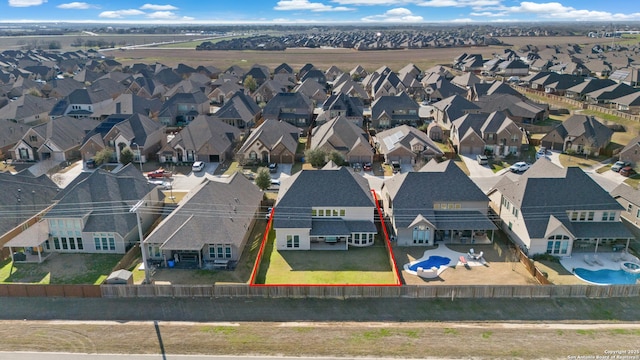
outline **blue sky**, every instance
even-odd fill
[[[97,0],[77,1],[51,0],[0,0],[0,22],[35,21],[62,21],[118,23],[173,23],[198,24],[269,23],[273,24],[310,23],[374,23],[378,22],[401,23],[445,22],[450,23],[552,21],[640,21],[640,0],[571,0],[549,1],[479,0],[237,0],[178,0],[156,3],[134,0]]]

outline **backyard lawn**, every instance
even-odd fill
[[[345,251],[285,251],[279,252],[274,249],[275,233],[272,229],[266,244],[256,280],[256,284],[396,284],[396,279],[391,267],[387,250],[381,239],[377,237],[374,245],[366,248],[358,248],[352,247]]]
[[[109,275],[114,267],[123,256],[120,254],[55,254],[40,264],[24,264],[20,263],[12,265],[10,259],[0,263],[0,283],[26,283],[49,284],[101,284]]]

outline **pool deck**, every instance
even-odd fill
[[[467,265],[471,267],[482,266],[486,266],[486,260],[483,258],[476,260],[469,259],[466,254],[449,249],[445,244],[438,244],[438,247],[434,249],[425,250],[423,255],[420,259],[404,264],[404,270],[409,274],[416,275],[416,272],[409,269],[411,265],[427,260],[430,256],[438,256],[450,259],[450,263],[447,265],[440,265],[438,271],[438,275],[442,274],[446,269],[450,267],[463,266]],[[460,262],[460,257],[464,257],[466,261],[465,263]]]
[[[616,270],[621,270],[620,263],[628,261],[638,263],[640,262],[635,256],[628,254],[630,260],[623,260],[620,258],[621,254],[620,252],[598,252],[597,256],[602,265],[594,263],[588,264],[585,260],[585,255],[592,259],[594,254],[595,253],[575,253],[570,257],[563,258],[559,261],[568,271],[572,272],[573,269],[582,268],[594,271],[603,269]]]

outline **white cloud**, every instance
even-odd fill
[[[482,12],[472,12],[469,14],[470,16],[485,17],[494,17],[505,16],[507,15],[503,12],[495,12],[486,11]]]
[[[125,9],[127,10],[105,11],[100,13],[99,16],[101,18],[122,18],[126,16],[133,16],[142,15],[146,14],[143,11],[135,9]]]
[[[381,15],[374,15],[365,17],[360,20],[367,22],[401,22],[405,23],[410,22],[423,22],[423,17],[421,16],[413,15],[409,9],[403,8],[395,8],[389,10]]]
[[[640,13],[632,13],[628,14],[618,13],[612,13],[604,11],[580,10],[569,6],[565,6],[558,2],[539,3],[529,2],[521,2],[519,6],[503,7],[497,9],[510,13],[525,14],[534,14],[543,19],[574,20],[589,20],[600,21],[623,20],[635,20],[640,19]]]
[[[321,3],[310,2],[307,0],[280,0],[274,8],[274,10],[290,11],[293,10],[307,10],[316,12],[339,11],[350,11],[355,9],[341,6],[335,7]]]
[[[196,19],[193,17],[188,16],[184,16],[180,18],[180,20],[185,21],[191,21]]]
[[[98,8],[98,6],[84,2],[72,2],[70,3],[66,3],[58,5],[57,8],[64,9],[76,9],[83,10],[87,9]]]
[[[426,1],[421,1],[417,3],[418,6],[431,7],[467,7],[478,8],[488,6],[495,6],[500,5],[502,0],[428,0]]]
[[[42,5],[42,4],[47,2],[47,0],[8,0],[8,5],[12,7],[26,7],[37,6]]]
[[[177,18],[177,16],[174,12],[168,11],[155,11],[157,12],[150,13],[146,15],[147,18],[156,19],[173,19]]]
[[[143,10],[163,11],[178,10],[178,8],[172,5],[167,4],[167,5],[148,4],[145,4],[139,8]]]
[[[469,18],[458,18],[460,19],[456,19],[450,20],[450,22],[457,23],[467,23],[474,22],[474,20]]]
[[[332,0],[332,2],[337,3],[343,5],[394,5],[410,3],[415,2],[415,0]]]

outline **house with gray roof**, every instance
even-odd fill
[[[503,177],[488,193],[491,208],[501,220],[502,228],[518,246],[530,255],[539,254],[547,254],[563,257],[575,255],[579,252],[592,252],[600,246],[621,242],[625,243],[634,237],[620,219],[623,208],[614,198],[579,167],[562,168],[549,161],[538,161],[534,163],[530,169],[517,178]]]
[[[28,125],[14,122],[10,120],[0,119],[0,157],[5,159],[14,158],[11,150],[17,142],[18,143],[22,139],[24,135],[31,127]]]
[[[184,265],[202,268],[231,268],[240,259],[251,232],[257,221],[263,195],[256,185],[240,174],[234,173],[231,177],[217,180],[207,179],[185,196],[176,209],[159,224],[145,239],[144,243],[149,249],[149,257],[152,261],[177,260],[177,268]]]
[[[517,123],[528,124],[534,124],[547,118],[549,105],[536,103],[524,97],[505,93],[496,93],[480,97],[475,103],[480,109],[472,112],[492,113],[496,111],[501,112]]]
[[[283,93],[288,92],[288,88],[280,82],[276,80],[267,80],[258,87],[251,95],[252,98],[255,103],[267,103],[275,96],[279,93]]]
[[[238,91],[219,108],[212,116],[215,118],[240,129],[245,129],[253,127],[256,122],[259,118],[261,113],[261,109],[253,100],[253,99],[241,91]]]
[[[268,119],[251,131],[237,153],[238,157],[242,163],[248,164],[265,163],[278,163],[293,164],[297,148],[300,131],[298,128],[286,122]]]
[[[450,243],[487,243],[493,241],[493,231],[497,228],[488,217],[489,199],[475,183],[451,160],[440,163],[432,160],[418,171],[398,174],[384,181],[381,192],[385,212],[389,217],[398,246],[433,246],[438,240]],[[421,191],[417,189],[428,189],[428,191]]]
[[[597,156],[604,149],[605,149],[611,140],[613,131],[591,116],[583,115],[573,115],[554,128],[541,139],[541,145],[549,149],[561,151],[573,151],[579,154],[584,154]]]
[[[200,115],[181,130],[178,134],[157,153],[160,162],[176,163],[202,161],[207,162],[222,162],[233,158],[233,150],[236,144],[239,140],[241,131],[239,129],[211,116]]]
[[[47,252],[123,254],[135,243],[139,241],[136,214],[129,211],[137,202],[143,202],[140,214],[143,233],[156,220],[163,203],[163,195],[159,187],[148,183],[147,179],[137,170],[134,164],[128,164],[117,173],[101,170],[85,173],[78,177],[56,197],[57,202],[44,217],[42,223],[48,230],[34,240]]]
[[[311,124],[311,120],[313,113],[313,103],[309,98],[298,92],[294,92],[292,93],[279,93],[272,99],[271,99],[263,109],[262,116],[265,120],[270,119],[286,121],[295,126],[305,128]]]
[[[453,121],[454,120],[464,115],[470,111],[475,111],[479,109],[479,106],[459,95],[454,95],[432,104],[434,111],[434,122],[444,129],[450,129]]]
[[[374,101],[371,106],[371,126],[380,129],[384,129],[393,127],[404,124],[417,125],[419,120],[418,109],[421,107],[403,91],[394,96],[381,96]]]
[[[366,179],[345,167],[327,167],[320,170],[302,170],[282,181],[273,214],[273,227],[275,231],[275,246],[278,251],[301,250],[347,250],[350,246],[364,247],[373,245],[377,231],[374,221],[375,202]]]
[[[54,107],[56,103],[56,99],[43,98],[26,93],[16,99],[11,101],[5,106],[0,108],[0,119],[12,120],[20,123],[29,124],[44,122],[49,120],[49,113]]]
[[[159,112],[163,105],[160,99],[155,98],[151,99],[146,98],[130,93],[124,93],[115,98],[112,102],[108,104],[99,112],[94,112],[93,117],[98,118],[102,121],[109,116],[115,114],[130,115],[139,114],[150,118],[157,119]]]
[[[98,87],[94,88],[85,88],[77,89],[72,92],[65,98],[58,101],[49,114],[53,118],[63,116],[68,116],[78,119],[86,117],[93,117],[94,112],[101,114],[103,109],[113,101],[113,98],[111,93]]]
[[[146,163],[150,158],[155,158],[155,154],[166,144],[166,127],[163,125],[141,114],[135,114],[127,117],[127,119],[114,125],[103,137],[103,143],[113,150],[113,155],[112,162],[120,162],[120,158],[123,151],[127,149],[133,153],[134,157],[133,159],[134,163]],[[86,153],[83,153],[85,159],[89,158]]]
[[[364,130],[343,116],[338,116],[319,126],[313,128],[310,140],[310,149],[323,149],[327,154],[335,151],[340,153],[344,160],[350,163],[369,162],[373,162],[373,149],[371,145],[368,141],[368,136]]]
[[[514,121],[501,112],[494,112],[489,114],[467,114],[453,121],[450,134],[451,142],[460,154],[474,155],[481,154],[490,153],[496,156],[519,155],[523,141],[524,133]]]
[[[638,90],[626,84],[622,83],[617,83],[610,86],[593,91],[585,94],[585,102],[591,104],[603,104],[606,106],[610,106],[610,104],[618,98],[637,92]]]
[[[575,100],[584,101],[587,94],[610,86],[615,84],[614,80],[606,79],[592,79],[577,84],[567,89],[565,95],[567,97]]]
[[[611,100],[611,102],[617,109],[617,110],[625,112],[636,115],[640,114],[640,92],[637,91],[630,94]]]
[[[444,155],[437,145],[431,140],[427,134],[413,127],[405,125],[400,126],[377,133],[375,138],[377,142],[375,145],[378,153],[384,156],[385,163],[389,164],[393,161],[397,161],[401,164],[416,164],[436,157],[440,157]]]
[[[610,195],[626,210],[621,212],[621,217],[624,223],[634,226],[636,232],[640,232],[640,191],[625,183],[622,183],[612,190],[611,189]]]
[[[54,203],[54,198],[58,195],[60,188],[46,175],[42,175],[38,177],[34,177],[29,171],[25,170],[16,174],[12,174],[8,172],[0,172],[0,187],[4,195],[0,199],[0,205],[5,212],[5,216],[0,216],[0,247],[4,247],[8,248],[7,242],[15,238],[12,234],[16,228],[22,228],[22,233],[27,239],[31,237],[29,234],[37,233],[36,228],[29,227],[25,229],[23,225],[25,222],[50,206]],[[14,247],[21,247],[38,246],[41,242],[34,244],[19,245]],[[3,259],[10,254],[5,250],[0,256]]]
[[[163,103],[163,106],[158,115],[158,119],[161,124],[169,126],[184,125],[192,121],[200,115],[205,115],[209,113],[209,100],[206,95],[200,91],[196,91],[191,93],[177,93]]]
[[[635,166],[640,165],[640,136],[637,136],[626,144],[624,148],[620,151],[619,156],[619,160],[629,162]]]
[[[57,118],[53,119],[43,124],[35,126],[28,130],[21,139],[11,150],[13,159],[26,161],[47,160],[51,160],[57,163],[81,158],[80,147],[85,136],[92,130],[98,126],[101,122],[87,118],[77,119],[66,116]]]
[[[323,103],[328,98],[327,90],[324,85],[320,83],[313,79],[307,79],[303,81],[293,89],[293,92],[301,94],[310,100],[315,105]]]
[[[358,126],[362,126],[363,120],[363,110],[364,106],[360,98],[349,96],[343,93],[339,93],[330,96],[322,105],[321,110],[316,119],[316,124],[321,124],[334,118],[337,116],[343,116]]]

